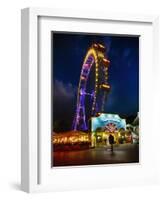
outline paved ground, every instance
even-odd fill
[[[115,151],[111,152],[109,147],[100,147],[92,149],[78,151],[60,152],[54,152],[53,155],[54,160],[53,161],[53,165],[56,166],[67,166],[86,165],[106,164],[121,163],[130,163],[139,162],[139,145],[135,144],[123,144],[115,146],[114,145],[114,150]]]

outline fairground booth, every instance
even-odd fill
[[[114,137],[115,144],[120,144],[128,142],[133,142],[131,141],[132,137],[131,134],[127,131],[126,130],[126,120],[121,118],[120,117],[119,115],[115,114],[102,113],[98,115],[100,116],[94,117],[93,116],[91,122],[92,140],[92,146],[105,145],[109,145],[108,142],[109,135],[112,134]]]

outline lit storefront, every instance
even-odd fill
[[[132,138],[130,133],[126,130],[126,120],[119,117],[119,115],[115,114],[100,113],[98,117],[92,117],[91,123],[92,139],[92,146],[97,146],[98,144],[107,145],[108,145],[108,138],[111,133],[114,137],[114,140],[116,144],[123,143],[130,143],[132,142]]]

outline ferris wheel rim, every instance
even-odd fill
[[[97,45],[98,44],[93,44],[89,49],[86,54],[82,67],[82,70],[81,70],[79,82],[77,96],[77,108],[76,115],[75,120],[78,122],[74,122],[75,124],[73,128],[74,130],[78,129],[76,127],[79,120],[79,112],[80,107],[83,107],[83,121],[85,129],[87,129],[86,126],[85,117],[86,119],[85,112],[85,101],[86,87],[87,83],[93,64],[95,64],[95,81],[94,92],[94,96],[91,110],[92,110],[91,112],[95,111],[96,102],[97,96],[97,92],[100,87],[99,86],[99,79],[98,75],[99,71],[99,66],[101,61],[105,62],[105,64],[109,64],[111,62],[107,60],[105,56],[105,51],[100,51],[99,51],[98,47],[100,46],[104,50],[105,47],[102,45],[101,44]],[[103,95],[103,99],[104,97],[106,95]],[[84,72],[87,71],[87,73]],[[105,82],[106,84],[106,81]]]

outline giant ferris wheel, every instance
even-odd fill
[[[110,89],[110,87],[108,83],[108,69],[110,62],[105,56],[106,50],[105,46],[101,44],[93,44],[89,49],[86,54],[82,67],[80,77],[77,95],[77,102],[76,111],[72,127],[74,131],[75,130],[80,130],[84,131],[88,130],[88,120],[92,117],[97,115],[97,113],[100,113],[104,111],[104,107],[107,96]],[[90,98],[89,105],[85,100],[89,98],[88,97]],[[89,90],[88,89],[91,84],[93,84],[92,88],[93,89]],[[86,110],[88,106],[90,109],[89,114]],[[91,73],[94,78],[90,79]]]

